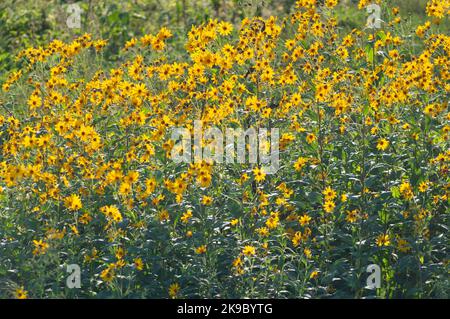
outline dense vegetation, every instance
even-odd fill
[[[18,2],[15,10],[7,9],[8,1],[1,4],[2,40],[0,59],[3,82],[0,97],[0,298],[62,298],[91,297],[176,298],[180,297],[249,298],[444,298],[448,296],[448,280],[449,148],[450,38],[448,32],[449,1],[398,1],[398,7],[379,1],[383,21],[380,29],[366,27],[368,1],[299,0],[268,3],[252,13],[239,8],[239,1],[136,1],[115,5],[113,1],[84,1],[85,14],[81,31],[64,28],[62,1],[51,1],[47,8],[37,1]],[[173,127],[192,129],[194,120],[201,120],[204,127],[280,128],[280,171],[268,175],[258,164],[178,163],[171,160]],[[383,272],[380,289],[366,289],[367,265],[378,264]],[[71,289],[66,285],[67,265],[80,265],[82,287]]]

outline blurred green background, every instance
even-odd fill
[[[56,0],[0,0],[0,82],[6,77],[6,73],[14,68],[14,56],[25,47],[42,45],[54,39],[69,40],[80,34],[87,32],[92,34],[94,38],[103,38],[109,40],[108,48],[105,52],[107,59],[114,60],[123,44],[132,37],[154,32],[163,26],[168,26],[178,36],[185,37],[192,24],[199,24],[211,18],[217,18],[238,24],[248,11],[244,10],[243,1],[255,1],[261,3],[256,14],[266,16],[275,15],[282,16],[290,12],[295,5],[295,0],[135,0],[123,1],[101,0],[68,1]],[[363,10],[358,10],[358,0],[341,0],[335,12],[339,18],[340,27],[345,32],[365,24],[367,13]],[[422,23],[426,18],[425,13],[426,0],[395,0],[389,2],[392,7],[399,6],[402,18],[410,20],[412,26]],[[65,23],[70,15],[67,11],[69,4],[77,3],[83,10],[81,17],[81,29],[69,29]]]

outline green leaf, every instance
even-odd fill
[[[374,61],[374,51],[372,46],[371,45],[367,45],[365,49],[366,54],[367,56],[368,62],[373,63]]]
[[[398,187],[396,186],[392,187],[391,187],[390,191],[391,191],[393,197],[396,198],[400,198],[400,192]]]

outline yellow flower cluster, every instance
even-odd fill
[[[410,37],[398,31],[398,10],[392,10],[392,24],[386,24],[382,30],[366,32],[364,25],[342,36],[333,10],[338,1],[297,0],[294,12],[285,17],[245,18],[240,26],[214,20],[191,28],[182,52],[174,57],[171,46],[177,39],[168,28],[127,41],[114,66],[101,58],[107,40],[93,40],[88,33],[67,44],[56,39],[45,47],[29,48],[18,54],[24,68],[12,73],[4,84],[0,104],[11,106],[0,111],[0,202],[7,210],[0,212],[0,240],[8,242],[20,241],[21,245],[6,245],[3,251],[18,268],[17,288],[13,293],[18,299],[35,295],[23,287],[30,279],[30,265],[41,260],[53,271],[73,259],[92,275],[79,295],[90,296],[102,291],[116,295],[179,297],[213,293],[217,296],[277,296],[272,287],[296,297],[325,295],[324,287],[333,292],[335,271],[342,268],[346,283],[354,279],[362,260],[374,260],[390,267],[388,274],[418,271],[421,263],[432,263],[438,273],[445,260],[442,240],[449,208],[449,149],[450,37],[431,21],[417,27]],[[193,132],[195,120],[201,120],[205,130],[211,127],[278,127],[282,132],[280,142],[281,169],[272,175],[259,164],[223,164],[192,158],[192,163],[177,164],[170,159],[175,143],[171,136],[172,129],[181,127]],[[430,16],[446,19],[450,2],[430,0],[425,10]],[[411,283],[387,284],[386,297],[410,288]],[[359,296],[367,292],[356,282],[346,287],[348,296]],[[360,0],[359,7],[364,9],[370,1]],[[46,284],[35,296],[47,294]],[[410,265],[400,267],[399,259]]]

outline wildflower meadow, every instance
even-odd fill
[[[83,15],[96,7],[73,1],[62,26],[71,33],[53,33],[15,51],[3,43],[6,54],[1,60],[0,130],[0,298],[382,298],[447,298],[449,293],[448,220],[450,209],[450,103],[450,0],[419,1],[420,21],[389,1],[296,0],[282,10],[264,8],[277,2],[234,1],[241,15],[212,6],[208,17],[189,24],[192,14],[175,5],[181,25],[146,20],[155,30],[146,34],[140,29],[83,30],[83,26],[96,16]],[[346,9],[355,11],[356,22],[342,24]],[[126,15],[102,19],[113,26]]]

